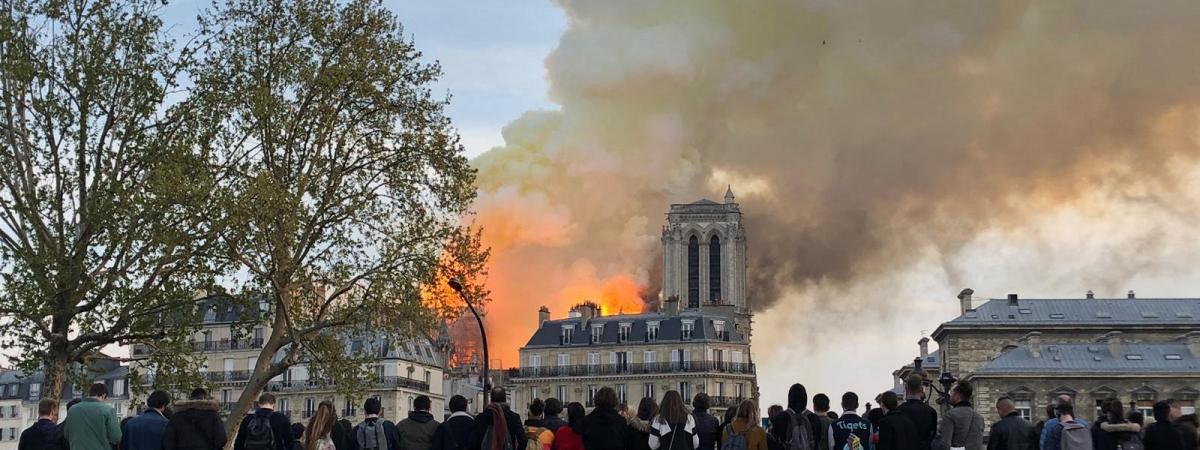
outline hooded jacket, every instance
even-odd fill
[[[175,402],[173,406],[174,412],[168,421],[163,438],[163,450],[214,450],[223,449],[227,440],[223,422],[220,417],[218,403],[214,400],[201,399]]]
[[[805,387],[798,383],[791,386],[788,393],[788,404],[787,408],[798,415],[802,415],[808,419],[810,430],[812,444],[814,450],[824,449],[828,447],[825,441],[828,437],[823,435],[820,418],[814,413],[807,410],[808,395]],[[786,436],[786,430],[783,435]]]
[[[417,410],[419,411],[411,411],[406,419],[397,424],[397,428],[399,435],[399,450],[430,450],[434,434],[439,425],[430,412]]]

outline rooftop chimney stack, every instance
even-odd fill
[[[545,306],[541,306],[538,312],[538,320],[539,326],[550,320],[550,310]]]
[[[672,317],[678,315],[679,307],[679,300],[677,296],[671,296],[663,301],[663,311],[667,317]]]
[[[1022,339],[1028,347],[1033,358],[1041,358],[1041,351],[1040,342],[1041,332],[1034,331],[1025,335]]]
[[[1092,290],[1088,290],[1085,295],[1087,299],[1094,299],[1094,293]]]
[[[1120,358],[1123,356],[1122,347],[1122,332],[1118,331],[1112,331],[1101,336],[1100,342],[1107,343],[1109,351],[1113,358]]]
[[[918,341],[920,352],[920,356],[923,361],[929,355],[929,351],[928,344],[930,340],[928,337],[923,337]]]
[[[958,298],[960,301],[960,314],[965,314],[970,311],[973,311],[972,304],[972,296],[974,292],[971,288],[965,288],[958,294]]]
[[[1133,290],[1129,290],[1127,294],[1127,298],[1130,299],[1134,299],[1136,298],[1135,293]]]
[[[1008,294],[1007,299],[1009,307],[1010,306],[1017,306],[1019,305],[1019,301],[1018,296],[1017,294]]]

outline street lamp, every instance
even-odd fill
[[[450,279],[447,284],[457,292],[469,309],[477,321],[481,335],[483,350],[483,363],[481,371],[481,382],[483,386],[484,396],[483,402],[486,406],[490,397],[489,354],[486,333],[481,317],[468,298],[463,286],[460,282],[454,279]]]

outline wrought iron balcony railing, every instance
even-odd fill
[[[524,367],[509,370],[510,378],[573,377],[647,374],[702,373],[756,374],[755,364],[745,363],[734,363],[715,361],[695,361],[693,362],[633,363],[621,363],[611,364]]]

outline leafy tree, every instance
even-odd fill
[[[60,398],[64,380],[86,379],[85,362],[108,344],[148,343],[164,361],[179,362],[187,336],[196,328],[177,324],[194,322],[193,292],[210,280],[213,269],[205,256],[212,225],[209,220],[214,182],[204,166],[206,159],[189,144],[198,132],[190,110],[180,105],[180,80],[194,61],[192,49],[166,37],[156,13],[160,3],[150,0],[6,0],[0,7],[0,224],[0,326],[4,349],[19,348],[15,360],[24,370],[46,369],[45,397]]]
[[[429,88],[441,71],[437,65],[422,63],[413,43],[403,37],[400,23],[376,1],[233,0],[217,7],[200,22],[213,44],[198,72],[196,101],[218,129],[209,142],[221,189],[231,200],[221,244],[227,258],[239,267],[235,277],[242,298],[265,298],[264,317],[270,332],[231,417],[240,417],[271,380],[295,364],[307,364],[313,376],[350,394],[372,379],[363,366],[378,358],[377,347],[366,346],[362,352],[347,352],[346,340],[364,337],[398,338],[419,335],[432,328],[435,309],[423,301],[423,291],[463,253],[480,257],[477,235],[458,225],[474,195],[474,172],[463,155],[456,133],[443,113],[446,100],[433,97]],[[226,423],[232,434],[237,420]]]

